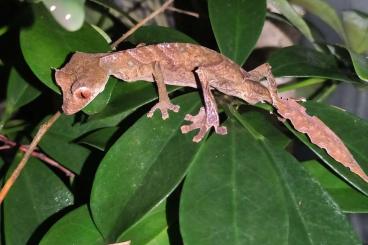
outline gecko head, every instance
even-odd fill
[[[61,69],[56,69],[55,76],[56,82],[62,91],[63,101],[62,109],[65,114],[70,115],[75,113],[81,110],[91,102],[99,93],[103,91],[108,79],[108,75],[106,71],[99,66],[99,59],[101,55],[95,54],[90,54],[77,52],[73,55],[68,63]]]

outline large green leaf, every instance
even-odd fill
[[[66,214],[51,227],[46,234],[42,239],[40,243],[42,245],[64,245],[74,244],[83,245],[101,245],[105,244],[101,235],[94,224],[91,216],[87,206],[84,205]]]
[[[89,122],[106,118],[111,117],[118,114],[121,114],[121,119],[128,115],[136,109],[141,106],[150,102],[158,98],[155,86],[155,84],[141,81],[138,81],[133,83],[125,83],[117,84],[113,93],[111,99],[109,103],[102,112],[93,116],[89,117]],[[174,86],[167,86],[168,94],[174,91],[180,89],[180,87]]]
[[[15,68],[12,68],[10,72],[7,88],[6,107],[5,114],[11,114],[17,110],[24,105],[25,105],[32,101],[39,96],[41,92],[29,83],[23,79],[23,77],[19,74]]]
[[[258,132],[276,145],[280,146],[281,147],[285,147],[290,143],[291,139],[287,137],[284,133],[280,131],[280,129],[276,127],[276,124],[274,115],[270,115],[268,112],[260,111],[255,111],[253,106],[253,110],[242,113],[242,116],[246,122],[250,125]]]
[[[319,17],[320,18],[334,29],[343,39],[344,40],[345,39],[344,30],[342,23],[335,9],[327,2],[323,0],[291,0],[290,2],[298,5],[302,7],[311,13]]]
[[[347,74],[344,74],[338,66],[336,58],[332,55],[327,54],[316,51],[315,50],[300,46],[291,46],[275,51],[271,56],[268,61],[272,65],[272,70],[275,76],[304,77],[316,77],[339,80],[342,81],[359,81],[359,79],[354,80],[350,78]]]
[[[94,147],[102,151],[106,150],[111,143],[112,143],[111,140],[113,140],[115,134],[118,132],[119,128],[117,127],[110,127],[106,128],[103,128],[86,135],[86,136],[79,139],[78,142],[81,143]]]
[[[360,54],[364,53],[368,53],[368,16],[362,13],[355,11],[345,11],[342,13],[343,19],[343,23],[346,35],[349,48],[356,53]]]
[[[127,40],[136,45],[141,43],[150,44],[167,42],[171,42],[194,43],[198,43],[190,37],[183,33],[174,29],[166,27],[151,25],[153,26],[144,26],[140,28],[130,36]]]
[[[185,244],[199,244],[204,245],[209,244],[213,245],[218,244],[285,244],[288,236],[287,210],[283,192],[282,185],[272,164],[266,155],[262,151],[255,140],[247,134],[245,130],[231,123],[227,123],[229,135],[221,137],[211,137],[191,167],[183,188],[180,207],[180,227]],[[272,240],[268,239],[272,233]]]
[[[76,51],[87,52],[106,52],[110,50],[107,42],[95,29],[85,23],[81,29],[75,32],[68,32],[56,23],[48,11],[40,4],[33,4],[34,16],[34,21],[31,26],[23,29],[20,34],[20,41],[22,52],[27,63],[36,76],[47,86],[59,94],[59,90],[54,81],[53,68],[59,68],[64,64],[70,54]],[[93,104],[89,107],[92,112],[96,112],[97,108],[102,109],[101,103],[106,104],[109,97],[107,93],[112,92],[108,89],[98,96],[92,103],[98,103],[95,109]],[[101,100],[106,102],[97,101]]]
[[[221,53],[225,55],[240,65],[243,64],[253,49],[261,32],[265,20],[266,10],[266,0],[234,0],[230,1],[216,0],[208,0],[208,7],[211,24],[215,37]]]
[[[5,199],[4,206],[4,231],[6,244],[37,244],[47,225],[42,228],[42,224],[46,225],[45,221],[62,209],[73,204],[73,198],[72,194],[58,177],[42,162],[34,158],[31,158]],[[23,155],[18,153],[14,160],[13,164],[17,164]]]
[[[196,93],[182,96],[172,102],[181,106],[181,112],[177,114],[171,112],[169,120],[163,121],[157,112],[153,119],[148,119],[145,115],[117,140],[107,153],[98,168],[93,185],[90,204],[94,221],[105,238],[110,242],[114,242],[120,234],[135,223],[174,189],[184,176],[188,167],[200,146],[192,142],[193,134],[182,135],[179,128],[183,121],[185,113],[197,113],[200,101]]]
[[[245,129],[241,127],[236,123],[230,121],[227,125],[229,130],[229,135],[224,137],[211,138],[194,162],[185,181],[181,198],[180,225],[185,244],[298,244],[359,244],[348,222],[336,205],[323,189],[305,172],[297,161],[281,148],[264,138],[258,140]]]
[[[319,182],[344,212],[353,213],[368,213],[368,197],[364,195],[333,174],[324,167],[318,162],[314,160],[303,163],[305,167],[313,177],[319,181]]]
[[[299,29],[299,30],[309,41],[314,42],[314,39],[311,31],[309,27],[301,15],[299,15],[287,0],[270,0],[271,3],[292,23],[295,27]]]
[[[118,242],[131,241],[132,244],[139,245],[170,245],[169,238],[167,232],[169,226],[167,221],[166,212],[166,202],[162,202],[150,212],[141,219],[137,224],[133,226],[125,232],[118,238]]]
[[[358,54],[352,51],[349,51],[352,61],[354,68],[359,78],[366,82],[368,82],[368,59],[366,56]]]
[[[368,122],[350,113],[346,112],[339,108],[326,105],[325,104],[309,101],[303,104],[307,109],[308,114],[317,116],[340,137],[351,152],[364,171],[368,174],[368,156],[366,148],[368,141]],[[329,166],[338,174],[356,188],[368,196],[368,185],[360,177],[353,173],[347,168],[333,159],[323,150],[310,142],[306,135],[297,132],[288,124],[286,124],[291,131],[307,146],[314,152]]]
[[[60,163],[64,166],[76,173],[79,174],[86,160],[89,156],[91,152],[90,150],[71,141],[83,132],[79,124],[74,124],[74,117],[62,115],[52,127],[48,131],[43,137],[39,144],[42,150],[54,159]]]

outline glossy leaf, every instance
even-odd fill
[[[337,61],[335,57],[331,55],[323,53],[305,47],[299,46],[291,46],[275,51],[271,56],[268,61],[272,65],[272,70],[275,76],[302,77],[316,77],[339,80],[340,81],[358,81],[359,79],[354,80],[349,77],[341,71],[341,70],[337,65]]]
[[[144,26],[140,28],[130,36],[127,40],[136,45],[143,43],[147,44],[151,44],[167,42],[171,42],[192,43],[198,43],[190,37],[183,33],[177,30],[171,28],[160,26],[156,26],[152,25],[150,26]]]
[[[317,161],[309,161],[303,164],[309,172],[322,186],[330,195],[339,206],[344,212],[353,213],[368,213],[368,197],[364,195],[333,174],[324,167]]]
[[[196,94],[189,94],[173,100],[173,103],[181,105],[181,110],[178,114],[170,113],[170,119],[162,121],[161,116],[156,113],[153,119],[148,119],[145,115],[117,140],[107,153],[98,168],[93,185],[90,204],[94,220],[98,228],[106,239],[110,242],[114,242],[120,234],[138,221],[149,211],[175,188],[185,175],[187,169],[198,150],[200,145],[192,142],[193,134],[182,135],[179,128],[186,113],[198,113],[200,101]]]
[[[349,52],[353,63],[354,68],[359,78],[366,82],[368,82],[368,58],[363,55],[361,55],[357,54],[352,51]]]
[[[345,40],[344,29],[340,18],[335,9],[327,2],[323,0],[291,0],[290,2],[298,5],[302,7],[308,11],[309,12],[319,17],[320,18],[335,30],[337,34],[341,36],[343,40]]]
[[[168,234],[167,235],[168,224],[166,214],[166,202],[163,202],[156,207],[146,215],[136,224],[125,232],[118,238],[118,242],[131,241],[132,244],[139,245],[159,245],[170,244]]]
[[[287,0],[271,0],[270,2],[300,31],[309,41],[314,42],[314,39],[311,31],[309,27],[301,15],[299,15]]]
[[[181,231],[185,244],[199,244],[204,245],[209,244],[213,245],[218,244],[285,244],[287,239],[288,224],[287,210],[282,185],[272,164],[252,137],[243,129],[233,123],[227,123],[228,135],[220,137],[211,137],[193,164],[185,181],[181,197],[180,212],[180,223]],[[272,233],[272,241],[268,239]]]
[[[368,15],[365,15],[356,11],[344,11],[342,14],[343,19],[343,23],[347,38],[348,45],[351,50],[356,53],[360,54],[364,53],[368,53]]]
[[[104,151],[108,146],[111,142],[112,138],[117,132],[120,129],[117,127],[110,127],[108,128],[103,128],[95,131],[78,140],[79,143],[81,143],[94,147],[99,150]]]
[[[33,4],[34,16],[34,22],[30,27],[22,29],[20,35],[20,43],[23,55],[27,63],[35,75],[47,86],[59,94],[59,89],[54,81],[54,75],[53,68],[60,68],[68,59],[68,55],[76,51],[87,52],[106,52],[110,50],[108,44],[105,40],[95,29],[85,23],[81,29],[75,32],[70,32],[65,30],[56,23],[48,11],[44,8],[42,4]],[[100,95],[91,103],[102,103],[97,100],[105,100],[110,96],[107,96],[103,93],[108,93],[111,91],[107,90]]]
[[[242,113],[242,116],[247,122],[249,124],[258,132],[265,137],[271,142],[281,147],[285,147],[290,143],[291,139],[286,136],[283,132],[281,132],[279,128],[277,128],[275,121],[275,116],[271,115],[267,112],[256,111],[252,108],[253,110]]]
[[[12,68],[9,77],[7,88],[6,111],[6,113],[13,113],[21,107],[27,104],[32,101],[39,96],[41,92],[29,83],[23,79],[23,77],[19,74],[15,68]]]
[[[89,117],[89,122],[106,118],[111,117],[118,114],[121,114],[121,119],[128,115],[136,109],[141,106],[150,102],[154,101],[158,96],[154,85],[155,84],[141,81],[131,83],[123,83],[117,84],[113,93],[111,99],[109,103],[102,112],[93,116]],[[167,86],[168,94],[176,90],[180,89],[180,87],[174,86]]]
[[[246,129],[239,127],[238,123],[228,122],[229,135],[222,138],[211,138],[193,164],[186,179],[181,197],[180,224],[185,244],[298,244],[360,244],[345,217],[332,200],[314,180],[305,172],[297,161],[281,148],[266,139],[258,140],[251,135]]]
[[[71,141],[81,134],[79,125],[74,125],[73,117],[62,115],[58,120],[49,130],[43,137],[39,144],[39,145],[44,152],[70,170],[78,174],[79,174],[85,162],[90,154],[90,150]]]
[[[309,102],[303,104],[307,109],[308,114],[317,116],[319,118],[328,126],[342,139],[344,143],[349,149],[357,161],[365,172],[368,173],[368,155],[366,150],[366,146],[368,143],[368,122],[350,113],[346,112],[339,108],[330,106],[323,104],[309,101]],[[366,195],[368,195],[368,185],[359,177],[327,155],[327,153],[323,150],[311,143],[305,135],[297,132],[288,124],[286,124],[291,131],[307,146],[315,153],[333,170],[352,185]]]
[[[94,224],[91,216],[87,206],[85,205],[73,210],[65,215],[54,224],[48,231],[42,239],[40,243],[42,245],[67,245],[71,244],[86,245],[104,245],[103,237],[101,235]]]
[[[208,0],[208,7],[211,24],[217,43],[222,54],[228,57],[237,63],[241,65],[243,64],[253,49],[261,32],[265,20],[266,10],[266,0],[234,0],[230,1],[216,0]]]
[[[43,0],[43,2],[49,10],[57,22],[67,30],[70,31],[75,31],[81,28],[83,24],[85,16],[84,5],[85,0],[65,0],[61,1],[53,0]]]
[[[40,225],[44,223],[49,218],[64,208],[73,204],[73,198],[72,194],[58,177],[42,162],[34,158],[31,158],[8,194],[4,202],[4,231],[6,244],[37,244],[43,231],[38,229]],[[14,159],[13,166],[19,162],[23,154],[19,154]]]

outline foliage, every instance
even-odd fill
[[[154,85],[147,82],[125,83],[111,77],[105,91],[80,113],[72,116],[62,116],[44,137],[39,146],[41,151],[75,173],[75,177],[71,180],[58,170],[33,157],[5,199],[0,215],[0,244],[107,244],[131,240],[135,244],[361,244],[345,216],[346,212],[368,212],[368,184],[332,159],[322,150],[310,143],[306,136],[296,132],[287,122],[280,123],[269,107],[260,105],[250,106],[217,93],[216,97],[222,110],[221,117],[229,132],[226,136],[209,134],[203,142],[196,144],[191,141],[193,134],[184,135],[179,131],[186,114],[194,114],[201,105],[200,93],[186,88],[168,87],[173,101],[181,107],[180,113],[170,113],[170,119],[163,121],[158,113],[150,120],[145,115],[157,98]],[[281,87],[283,91],[320,84],[310,101],[304,104],[310,114],[318,116],[340,136],[364,170],[368,172],[368,122],[340,109],[320,102],[336,84],[344,82],[366,87],[368,77],[367,14],[347,10],[341,17],[326,2],[319,0],[271,0],[282,15],[267,13],[265,0],[203,1],[176,1],[177,6],[187,9],[193,8],[200,13],[200,19],[170,14],[175,27],[147,25],[135,32],[119,49],[124,49],[140,43],[179,42],[197,43],[218,50],[239,64],[244,64],[248,57],[254,58],[253,52],[265,20],[284,23],[297,29],[309,42],[308,47],[299,45],[275,50],[267,58],[276,77],[291,77],[294,81]],[[2,82],[0,93],[5,109],[0,115],[0,134],[26,145],[42,121],[60,108],[61,96],[54,79],[54,68],[62,67],[74,51],[97,52],[110,52],[108,40],[118,38],[129,26],[119,17],[130,15],[112,3],[107,5],[102,1],[86,1],[85,12],[83,8],[84,1],[65,1],[64,9],[61,2],[47,0],[43,3],[4,1],[0,4],[1,19],[0,34],[1,58],[0,75]],[[291,3],[299,5],[320,18],[340,35],[342,42],[339,46],[329,44],[316,35],[316,30],[295,11]],[[18,162],[21,154],[10,150],[1,150],[0,161],[0,184],[8,177]],[[312,161],[304,162],[296,152],[296,148],[309,149]],[[69,10],[79,16],[72,25],[61,17]],[[58,13],[47,11],[56,3]],[[85,15],[86,19],[79,29]]]

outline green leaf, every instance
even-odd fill
[[[211,24],[217,43],[222,54],[228,57],[240,65],[243,64],[253,49],[261,32],[265,20],[266,10],[266,0],[234,0],[230,1],[216,0],[208,0],[208,7]]]
[[[47,86],[59,94],[59,89],[54,81],[54,75],[53,68],[59,68],[64,64],[70,54],[76,51],[87,52],[106,52],[110,50],[108,44],[104,38],[92,27],[90,25],[84,24],[81,29],[75,32],[69,32],[65,30],[55,22],[53,18],[47,10],[40,4],[33,4],[34,16],[34,21],[31,26],[22,29],[20,35],[20,43],[23,55],[27,63],[35,75]],[[97,100],[103,100],[109,97],[104,94],[112,91],[106,90],[97,97],[92,103],[102,103]]]
[[[281,148],[265,139],[257,140],[245,129],[233,122],[228,122],[229,135],[222,137],[211,138],[198,156],[193,164],[185,181],[181,197],[180,224],[181,230],[185,244],[212,244],[322,244],[359,244],[347,220],[332,200],[314,180],[305,172],[297,161]]]
[[[65,215],[60,219],[50,228],[46,234],[42,239],[40,243],[42,245],[67,245],[71,244],[86,245],[101,245],[105,244],[101,235],[94,224],[92,218],[86,205],[85,205],[73,210]]]
[[[231,123],[227,123],[228,135],[220,137],[211,137],[193,164],[185,181],[181,197],[180,212],[180,223],[181,231],[185,244],[199,244],[204,245],[209,244],[213,245],[218,244],[269,244],[285,244],[287,239],[288,223],[287,211],[282,186],[274,169],[271,162],[258,146],[258,143],[241,128]],[[272,233],[272,241],[268,239]]]
[[[110,77],[108,82],[105,87],[102,93],[101,93],[90,103],[83,109],[84,112],[90,115],[96,114],[97,113],[101,111],[106,107],[110,100],[114,89],[116,84],[118,83],[118,79],[111,77]]]
[[[103,128],[95,131],[78,140],[79,143],[82,143],[96,148],[102,151],[106,150],[111,142],[112,139],[119,129],[118,127],[110,127],[108,128]]]
[[[290,143],[291,139],[287,137],[284,133],[280,131],[280,129],[276,127],[275,117],[267,112],[261,111],[255,111],[253,106],[252,111],[248,111],[242,114],[243,119],[247,121],[247,123],[253,127],[256,131],[265,137],[271,142],[281,147],[285,147]]]
[[[343,23],[345,31],[347,37],[348,47],[354,52],[359,54],[368,53],[368,16],[362,13],[355,11],[343,11],[342,15],[343,19]]]
[[[10,72],[8,85],[7,90],[6,109],[6,113],[11,114],[17,110],[21,107],[27,104],[32,101],[39,96],[41,92],[29,83],[23,79],[23,77],[19,74],[15,68],[12,68]]]
[[[53,0],[43,0],[43,2],[58,23],[62,26],[69,31],[75,31],[81,28],[83,24],[85,16],[84,6],[85,0],[65,0],[61,1]]]
[[[89,156],[91,151],[84,147],[72,142],[72,140],[81,134],[81,130],[79,126],[74,124],[74,117],[62,115],[43,137],[39,144],[39,145],[44,152],[60,163],[64,166],[71,170],[75,173],[79,174],[85,162]]]
[[[170,42],[193,43],[198,43],[190,37],[183,33],[174,29],[166,27],[158,26],[150,25],[152,26],[144,26],[140,28],[130,36],[127,40],[136,45],[143,43],[150,44],[161,43],[166,42]]]
[[[315,50],[300,46],[292,46],[290,47],[282,48],[272,53],[268,61],[271,64],[273,73],[276,76],[303,77],[317,77],[337,80],[342,81],[350,81],[355,82],[359,79],[354,80],[352,79],[342,72],[340,68],[338,67],[336,58],[332,55],[327,54],[316,51]]]
[[[314,39],[311,31],[307,24],[304,20],[302,16],[297,13],[287,0],[270,0],[271,3],[292,23],[310,42],[314,42]]]
[[[39,229],[41,224],[46,225],[45,221],[52,216],[64,208],[73,204],[73,198],[72,194],[63,183],[43,162],[31,157],[29,161],[19,177],[8,194],[4,202],[4,231],[6,244],[37,244],[43,231]],[[13,162],[13,166],[18,163],[23,154],[17,154]],[[13,170],[12,168],[9,173]]]
[[[325,104],[309,101],[303,104],[307,109],[308,114],[317,116],[340,137],[351,152],[364,171],[368,174],[368,156],[366,146],[368,143],[368,122],[350,113],[346,112],[339,108],[326,105]],[[345,167],[340,163],[331,158],[325,151],[310,142],[306,135],[296,132],[289,124],[285,124],[288,128],[292,132],[307,146],[315,153],[334,171],[353,186],[368,196],[368,185],[358,176]]]
[[[318,162],[314,160],[303,163],[305,167],[314,178],[319,181],[319,182],[344,212],[353,213],[368,213],[368,198],[358,191],[339,178],[334,175],[324,167]]]
[[[100,164],[95,177],[93,185],[90,204],[93,218],[98,228],[106,239],[110,242],[114,242],[119,235],[138,221],[151,209],[171,192],[184,176],[188,167],[200,146],[192,142],[192,134],[181,135],[179,128],[186,113],[197,113],[200,101],[197,94],[183,95],[172,102],[181,106],[181,112],[176,114],[171,113],[169,120],[163,121],[157,112],[153,119],[148,119],[145,115],[122,135],[109,150]]]
[[[302,7],[311,13],[315,15],[320,18],[329,25],[341,36],[343,40],[345,40],[344,29],[341,21],[335,9],[327,2],[323,0],[291,0],[290,2],[298,5]]]
[[[166,214],[166,202],[162,202],[141,219],[137,224],[133,226],[125,232],[118,238],[117,242],[131,241],[132,244],[139,245],[154,245],[158,244],[163,245],[165,244],[170,245],[168,234],[167,235],[168,224]]]
[[[354,68],[359,78],[366,82],[368,82],[368,57],[354,53],[353,51],[349,51],[352,61]]]
[[[106,118],[111,117],[117,114],[121,114],[120,118],[122,119],[141,106],[150,102],[154,101],[158,96],[154,84],[142,81],[138,81],[133,83],[121,83],[117,84],[109,103],[102,112],[93,116],[89,117],[89,122]],[[167,90],[169,94],[174,91],[175,91],[181,88],[177,86],[167,86]]]

